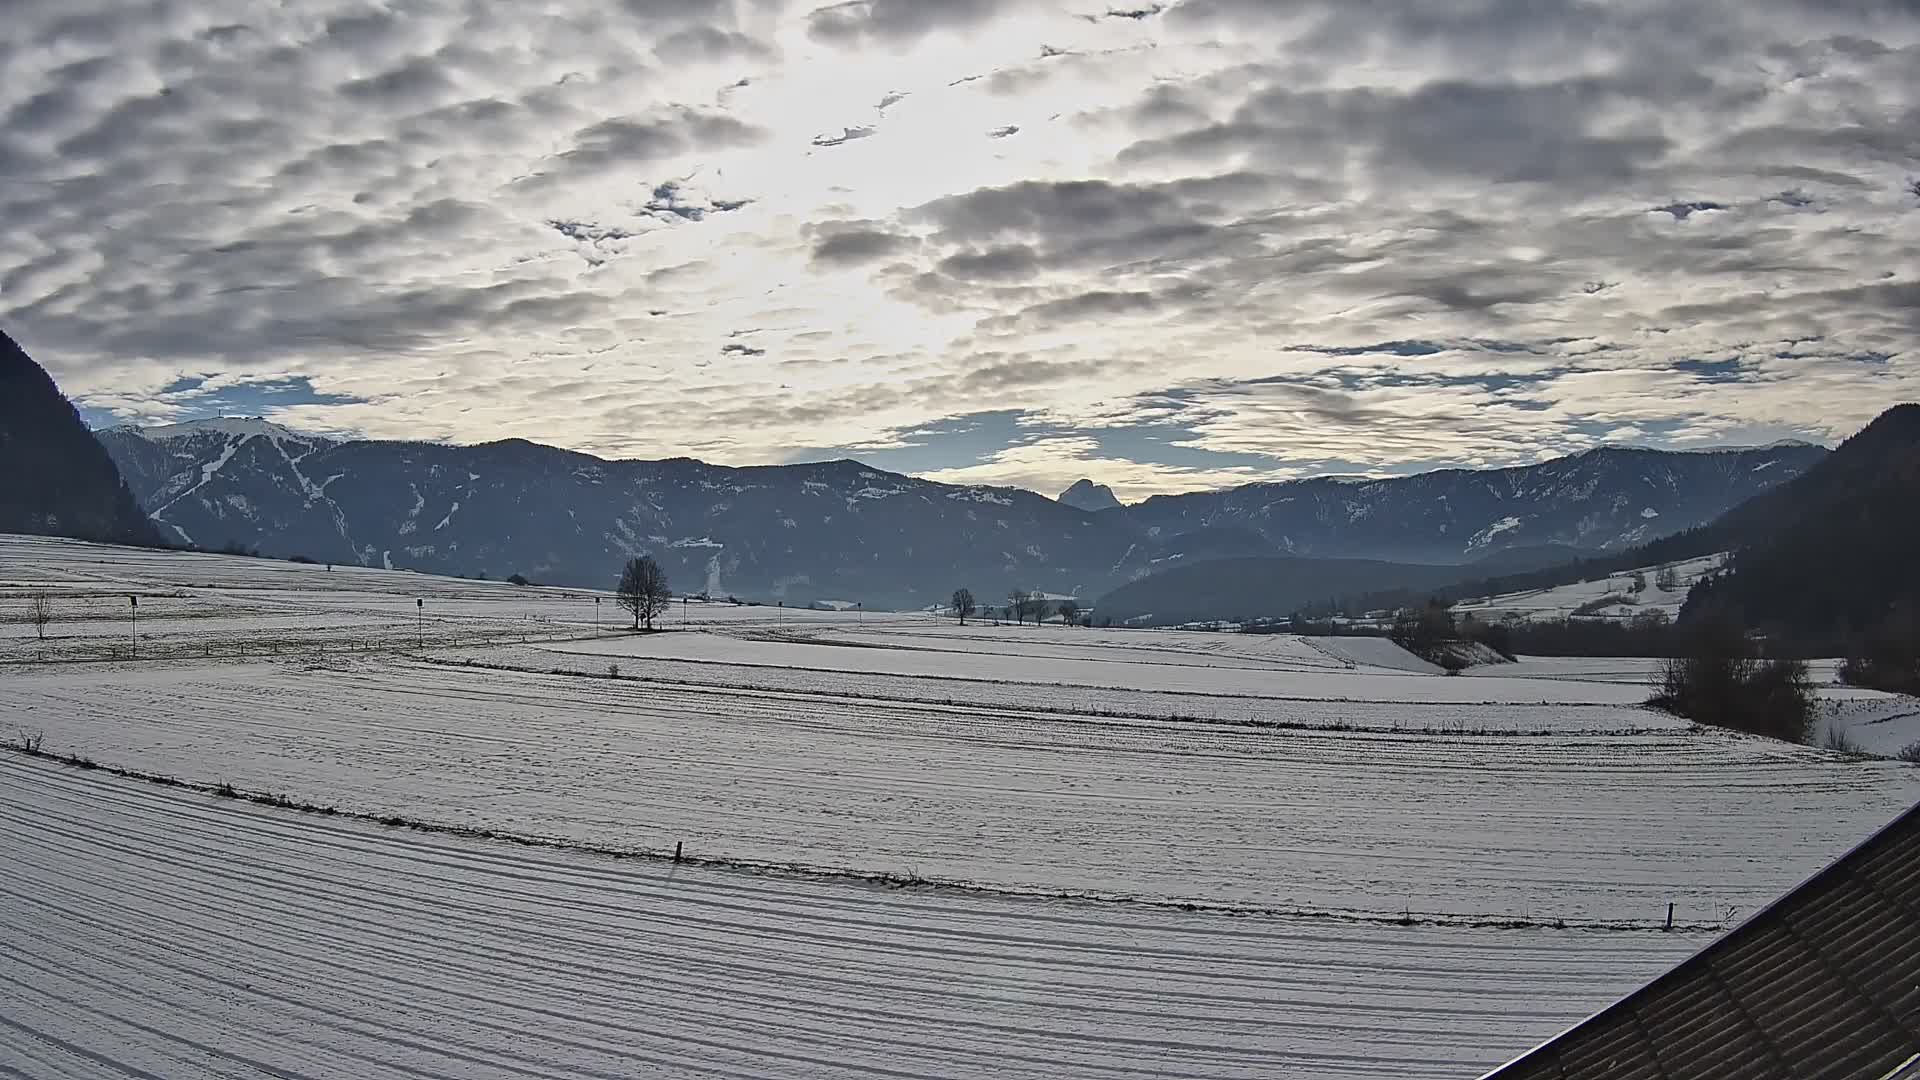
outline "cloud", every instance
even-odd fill
[[[470,0],[311,0],[236,6],[13,0],[0,63],[0,320],[97,416],[188,416],[211,399],[182,380],[232,380],[291,423],[401,438],[533,438],[606,454],[688,454],[736,464],[778,459],[797,446],[860,448],[971,416],[999,415],[948,461],[930,438],[914,468],[1065,484],[1083,473],[1142,493],[1235,478],[1525,461],[1614,434],[1677,446],[1775,428],[1827,439],[1920,392],[1918,199],[1920,16],[1906,3],[1706,0],[1686,5],[1370,0],[1185,0],[1171,5],[915,0],[793,5],[771,0],[635,0],[499,6]]]
[[[660,163],[695,151],[715,151],[751,145],[767,136],[765,132],[724,113],[677,104],[645,117],[617,117],[596,122],[574,132],[571,147],[546,160],[531,179],[547,183],[587,178],[616,169],[628,170]]]
[[[670,34],[653,49],[654,56],[663,63],[679,64],[691,61],[718,63],[736,60],[770,60],[775,54],[774,47],[745,33],[710,25],[696,25]]]
[[[991,248],[983,251],[965,250],[947,256],[938,262],[938,269],[951,277],[970,280],[1013,281],[1032,277],[1039,269],[1039,258],[1032,247],[1022,244],[1010,244]]]
[[[1006,6],[1001,0],[853,0],[816,9],[807,18],[808,35],[815,40],[844,47],[872,43],[903,44],[937,31],[967,29],[987,20]]]
[[[913,238],[889,231],[870,221],[838,221],[822,223],[809,229],[814,238],[810,259],[817,265],[832,267],[855,266],[871,262],[902,252],[913,246]]]

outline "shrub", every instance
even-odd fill
[[[1697,722],[1804,744],[1810,740],[1814,719],[1814,694],[1803,660],[1759,659],[1752,654],[1751,646],[1737,628],[1723,625],[1700,630],[1688,655],[1668,659],[1658,674],[1657,692],[1648,703]]]
[[[1517,656],[1513,626],[1505,622],[1495,623],[1484,622],[1469,615],[1461,620],[1459,626],[1460,635],[1467,640],[1485,645],[1506,660],[1516,660]]]
[[[518,586],[526,586],[530,584],[529,580],[523,575],[515,572],[506,579],[508,583]]]
[[[1853,755],[1863,755],[1864,751],[1860,745],[1856,742],[1843,730],[1839,728],[1828,728],[1823,743],[1825,749],[1837,752]]]
[[[317,564],[316,560],[310,557],[299,554],[295,554],[287,557],[287,561],[291,563],[311,565]]]
[[[1601,613],[1604,609],[1619,605],[1633,605],[1638,602],[1628,594],[1610,593],[1595,599],[1585,602],[1574,608],[1570,615],[1577,616],[1591,616]]]
[[[1904,746],[1896,755],[1900,761],[1911,763],[1920,763],[1920,740]]]
[[[1457,630],[1452,611],[1438,599],[1430,599],[1424,607],[1403,609],[1395,613],[1389,637],[1404,649],[1432,662],[1439,662],[1439,649],[1446,643],[1457,638]]]
[[[607,667],[607,677],[611,679],[618,679],[620,676],[620,666],[616,663],[609,663]]]
[[[1838,670],[1838,677],[1845,683],[1897,693],[1920,695],[1920,620],[1905,612],[1896,612],[1868,634],[1855,638]]]

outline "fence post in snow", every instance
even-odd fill
[[[1673,924],[1674,902],[1669,902],[1666,922],[1664,930],[1670,932]]]
[[[683,842],[677,840],[673,860],[677,864],[681,862],[682,858],[682,850]]]

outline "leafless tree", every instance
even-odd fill
[[[616,592],[617,603],[634,615],[634,629],[640,629],[643,621],[647,630],[653,630],[653,619],[665,610],[672,596],[667,577],[657,562],[650,556],[630,558],[625,564]]]
[[[965,625],[966,619],[976,613],[977,607],[974,596],[968,588],[961,588],[954,591],[951,598],[952,607],[958,618],[961,625]]]
[[[1063,621],[1063,625],[1072,626],[1079,620],[1080,610],[1077,600],[1068,597],[1058,603],[1057,610]]]
[[[35,628],[39,639],[44,640],[46,627],[52,620],[52,611],[50,599],[45,593],[37,593],[32,596],[29,611],[30,618]]]
[[[1028,593],[1021,589],[1014,589],[1008,593],[1008,613],[1015,618],[1017,624],[1023,622],[1029,607]]]

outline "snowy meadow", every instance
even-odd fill
[[[1451,678],[1385,641],[955,623],[936,616],[675,602],[659,634],[634,635],[608,593],[0,536],[0,734],[17,748],[0,756],[0,929],[16,962],[0,972],[0,1074],[87,1077],[161,1075],[433,1077],[709,1076],[1472,1077],[1556,1033],[1682,959],[1920,799],[1920,767],[1694,727],[1643,707],[1645,662],[1527,660]],[[1874,749],[1920,738],[1902,700],[1827,686],[1829,720]]]

